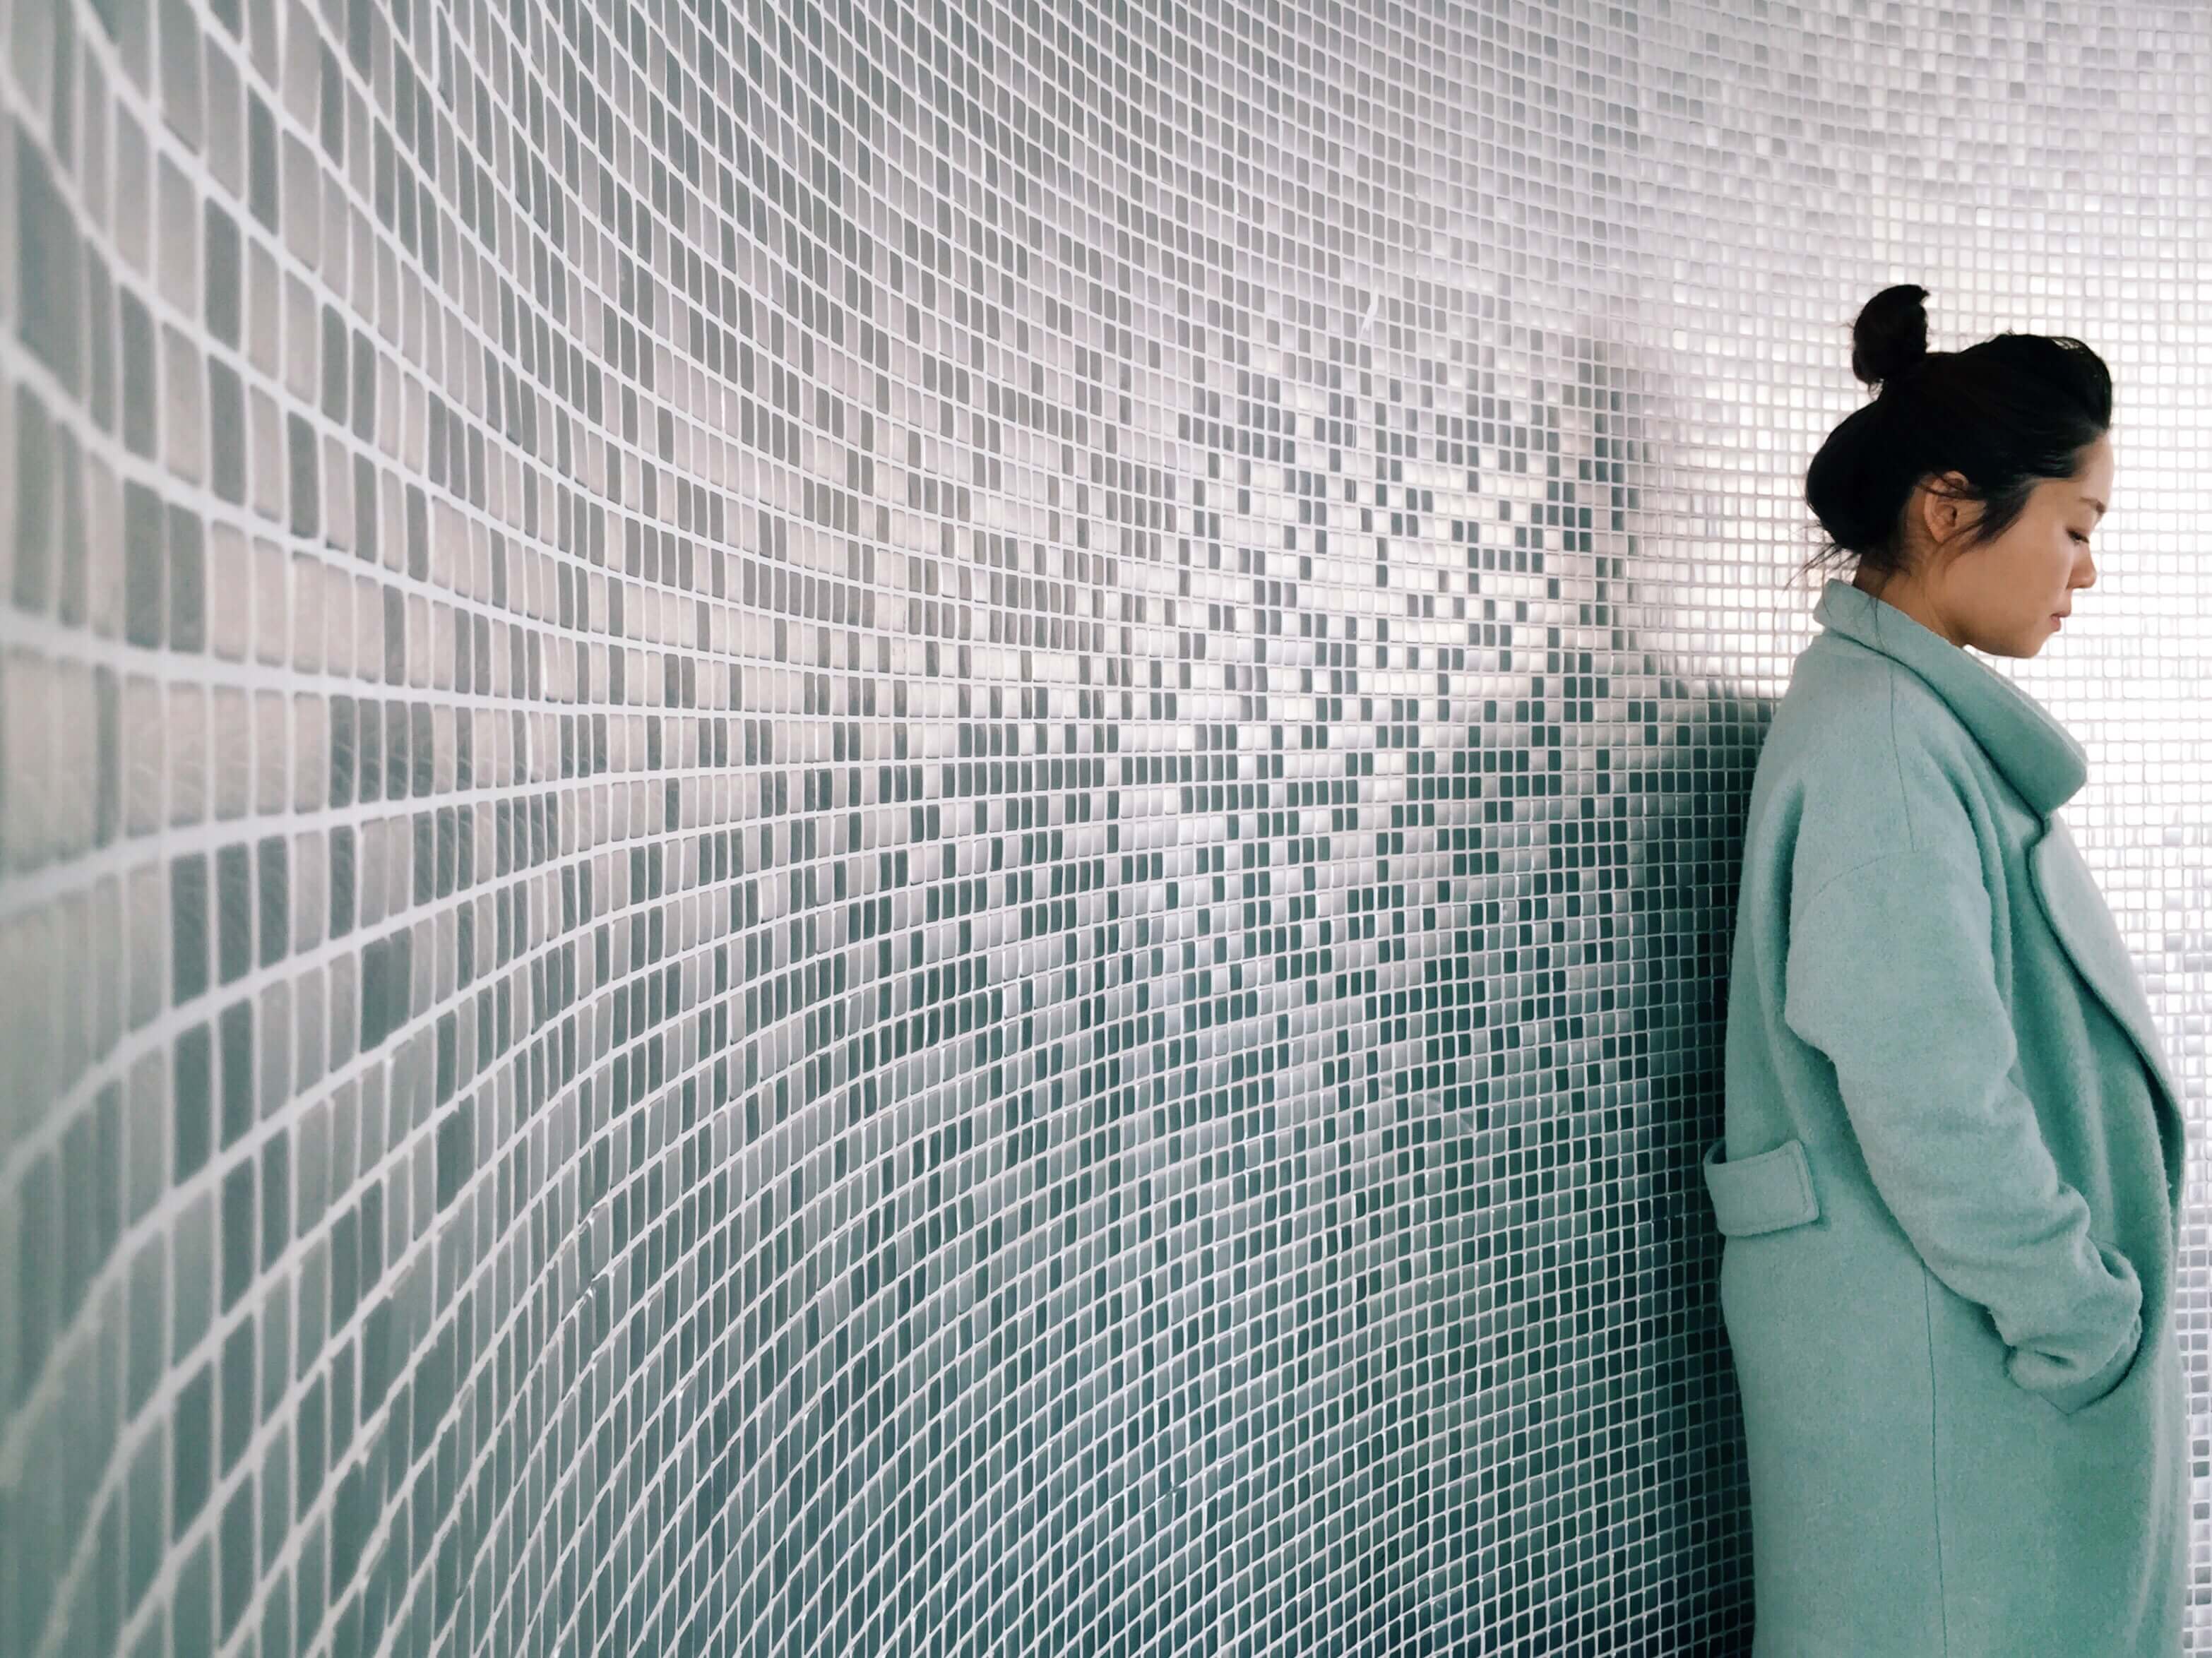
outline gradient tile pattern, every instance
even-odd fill
[[[669,0],[4,0],[0,152],[0,1651],[13,1655],[1725,1653],[1745,1649],[1752,1613],[1740,1441],[1696,1150],[1713,1133],[1736,828],[1765,716],[1810,626],[1798,481],[1814,442],[1855,402],[1843,324],[1884,282],[1925,281],[1948,344],[2009,325],[2084,333],[2115,362],[2125,422],[2106,582],[2027,680],[2090,743],[2097,770],[2070,817],[2136,946],[2191,1093],[2205,1085],[2208,761],[2198,694],[2212,597],[2198,559],[2212,28],[2193,7],[2100,7],[2075,23],[2012,8],[1480,5],[732,4]],[[2183,1339],[2200,1370],[2212,1307],[2192,1223]]]

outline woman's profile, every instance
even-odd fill
[[[1705,1185],[1723,1241],[1719,1294],[1745,1414],[1758,1658],[2169,1658],[2179,1650],[2189,1554],[2185,1377],[2170,1328],[2185,1141],[2180,1097],[2126,946],[2058,811],[2087,778],[2083,749],[2039,703],[1978,656],[2036,656],[2097,579],[2091,540],[2112,500],[2112,379],[2099,356],[2076,339],[2004,332],[1958,351],[1929,352],[1923,288],[1908,283],[1875,295],[1854,325],[1853,372],[1880,392],[1836,426],[1808,469],[1805,497],[1832,551],[1854,559],[1852,579],[1831,578],[1760,754],[1750,796],[1727,1011],[1724,1133],[1704,1154]]]

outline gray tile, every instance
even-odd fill
[[[51,371],[65,392],[81,393],[83,367],[82,238],[40,146],[18,126],[14,142],[15,222],[13,229],[19,336],[24,346]]]

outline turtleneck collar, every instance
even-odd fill
[[[2047,815],[2068,800],[2087,780],[2087,756],[2080,743],[2036,701],[2004,675],[1893,606],[1840,578],[1829,579],[1814,613],[1825,628],[1898,661],[1927,682],[1970,732],[2015,789],[2038,812]]]

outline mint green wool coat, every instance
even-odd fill
[[[2188,1560],[2187,1384],[2171,1326],[2185,1142],[2179,1095],[2126,945],[2057,810],[2086,780],[2084,750],[2041,706],[1992,667],[1846,580],[1830,580],[1761,753],[1750,799],[1726,1022],[1724,1136],[1705,1151],[1702,1172],[1723,1243],[1718,1292],[1744,1410],[1758,1658],[2173,1658],[2179,1651]]]

